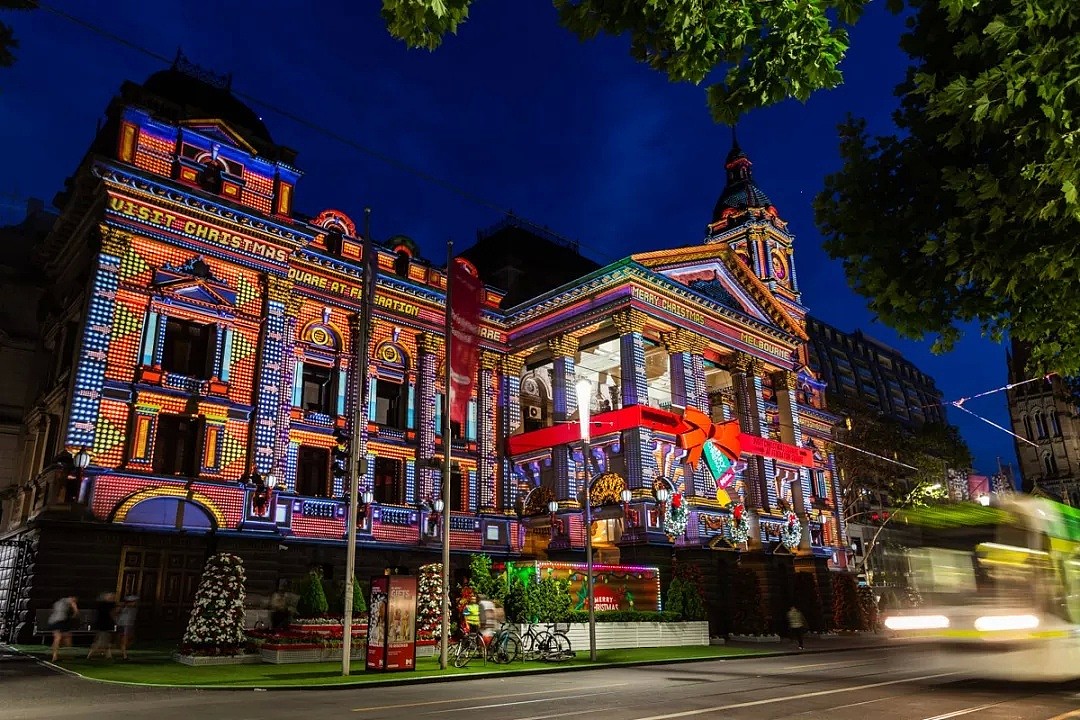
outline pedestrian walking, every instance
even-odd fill
[[[806,623],[804,615],[796,606],[792,605],[787,613],[787,620],[793,641],[797,643],[799,649],[804,649],[803,639]]]
[[[72,633],[78,620],[79,612],[76,595],[61,598],[54,603],[48,621],[48,628],[53,632],[52,655],[52,662],[58,662],[61,645],[69,647],[72,645]]]
[[[117,624],[119,632],[119,647],[122,659],[127,660],[128,656],[127,652],[133,640],[137,610],[138,596],[130,595],[124,597],[117,614]]]
[[[87,655],[87,660],[99,653],[104,655],[108,659],[112,659],[112,643],[113,635],[116,629],[117,610],[116,593],[108,592],[101,595],[96,605],[96,611],[93,626],[95,633],[95,638]]]

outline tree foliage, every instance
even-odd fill
[[[830,409],[847,416],[851,428],[838,437],[844,444],[834,446],[836,464],[841,473],[841,489],[846,521],[862,521],[869,502],[873,507],[919,504],[946,496],[946,469],[968,469],[972,461],[970,450],[954,426],[938,423],[926,423],[917,427],[909,427],[858,402],[830,395],[828,402]],[[899,466],[897,462],[912,466],[915,470]]]
[[[691,563],[675,562],[673,569],[673,577],[669,585],[664,604],[664,610],[677,615],[685,621],[695,621],[704,620],[707,616],[704,595],[704,584],[700,568],[695,564]]]
[[[16,61],[15,51],[18,47],[18,41],[15,37],[13,28],[4,22],[0,22],[0,67],[11,67]],[[36,8],[39,4],[34,0],[0,0],[0,11],[7,10],[24,10]]]
[[[730,626],[733,633],[744,635],[757,635],[764,634],[767,629],[767,624],[760,585],[757,573],[752,569],[743,567],[735,568],[731,581],[732,607],[732,614]]]
[[[308,618],[321,616],[327,613],[329,606],[323,586],[321,573],[317,571],[311,571],[302,582],[297,603],[297,611],[300,617]]]
[[[708,87],[707,99],[716,121],[731,124],[744,112],[792,97],[805,101],[814,90],[836,87],[843,80],[838,65],[846,53],[849,41],[846,26],[855,22],[867,0],[787,0],[715,2],[696,0],[650,0],[644,3],[621,0],[553,0],[562,25],[584,41],[603,34],[629,38],[631,57],[666,75],[672,81],[700,84],[719,69],[721,79]],[[472,0],[384,0],[382,13],[391,34],[411,47],[438,49],[446,33],[455,33],[467,19]]]
[[[831,257],[842,259],[849,282],[882,320],[908,338],[935,337],[935,350],[947,352],[961,335],[960,324],[976,322],[984,334],[998,341],[1005,333],[1034,346],[1034,369],[1074,374],[1080,371],[1080,334],[1061,331],[1080,322],[1080,296],[1069,291],[1080,276],[1076,237],[1080,234],[1080,145],[1077,141],[1080,103],[1080,5],[1071,0],[907,0],[913,13],[901,44],[911,60],[905,81],[898,86],[897,135],[870,138],[864,120],[850,119],[839,128],[843,169],[828,178],[814,208]]]
[[[837,573],[832,576],[833,588],[833,627],[839,630],[858,631],[866,629],[866,623],[863,608],[859,598],[858,589],[855,576],[844,573]]]

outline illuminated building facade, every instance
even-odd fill
[[[69,183],[58,224],[46,242],[49,282],[70,289],[63,327],[75,329],[71,372],[41,388],[40,396],[61,408],[62,452],[53,458],[38,441],[3,520],[4,543],[25,543],[32,582],[0,593],[7,635],[62,594],[136,593],[144,600],[139,620],[163,635],[177,633],[186,616],[207,551],[233,551],[247,560],[249,587],[265,591],[315,565],[341,572],[347,512],[359,513],[360,574],[433,561],[441,541],[433,505],[441,486],[441,423],[446,272],[422,259],[409,238],[394,237],[377,245],[379,272],[372,313],[371,376],[360,448],[370,468],[359,482],[375,499],[353,510],[343,500],[356,392],[357,325],[363,293],[361,227],[336,209],[304,217],[292,205],[301,176],[293,151],[275,144],[257,116],[231,96],[227,82],[178,65],[140,85],[125,84],[90,152]],[[626,487],[634,493],[624,522],[605,510],[593,531],[603,554],[614,559],[672,550],[652,490],[665,482],[687,499],[688,524],[674,543],[690,552],[730,540],[730,515],[701,466],[691,471],[670,430],[681,406],[699,408],[717,422],[736,418],[751,442],[733,488],[753,518],[749,549],[776,552],[786,512],[798,515],[801,532],[788,551],[824,566],[843,562],[843,535],[828,439],[833,418],[822,409],[821,385],[807,369],[805,320],[794,270],[791,234],[750,178],[750,162],[736,147],[726,162],[729,180],[703,244],[635,255],[536,298],[505,309],[501,290],[485,290],[478,380],[465,425],[452,432],[451,545],[457,554],[481,551],[502,557],[575,555],[584,544],[579,499],[585,471],[579,446],[558,434],[576,419],[575,376],[593,380],[596,421],[621,423],[619,432],[594,431],[593,455],[606,480],[593,487],[605,507]],[[536,509],[549,496],[560,504],[553,522]],[[90,453],[89,468],[75,467],[80,452]]]

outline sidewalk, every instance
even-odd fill
[[[745,643],[711,646],[599,650],[597,663],[589,662],[587,650],[568,662],[552,663],[534,661],[500,665],[474,660],[465,668],[438,668],[438,658],[418,658],[416,671],[393,673],[366,673],[362,661],[353,661],[351,676],[342,676],[340,662],[274,665],[266,663],[239,665],[191,667],[174,662],[170,648],[132,650],[129,661],[96,659],[85,660],[85,651],[62,655],[58,665],[47,662],[49,655],[45,646],[19,646],[16,651],[35,658],[39,665],[90,680],[142,686],[205,689],[306,689],[431,683],[485,677],[552,673],[622,666],[661,664],[715,660],[728,660],[822,653],[873,648],[884,645],[884,638],[873,639],[851,638],[810,639],[805,650],[794,649],[790,642],[772,643]]]

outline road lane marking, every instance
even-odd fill
[[[878,663],[853,663],[850,661],[837,661],[833,662],[827,662],[783,667],[784,670],[792,670],[842,665],[847,665],[855,667],[869,665]]]
[[[898,697],[902,697],[902,695],[894,695],[880,698],[832,707],[820,710],[808,711],[806,712],[818,712],[818,713],[860,706],[880,702],[885,700],[894,699]]]
[[[954,675],[957,673],[940,673],[929,675],[874,683],[806,693],[775,698],[712,707],[674,713],[636,718],[633,720],[665,720],[714,713],[719,711],[758,706],[841,693],[915,682]]]
[[[460,702],[469,702],[481,700],[499,699],[551,693],[553,689],[549,688],[544,690],[523,692],[495,695],[486,695],[462,698],[435,700],[429,701],[357,708],[352,709],[352,712],[361,712],[419,707]],[[571,687],[576,690],[584,690],[616,687],[623,686],[630,683],[618,683],[616,684],[607,684],[599,686]]]
[[[614,706],[588,709],[570,712],[562,712],[544,715],[532,716],[525,718],[519,718],[515,720],[548,720],[552,718],[580,715],[601,712],[614,709]]]
[[[590,697],[594,697],[611,694],[615,694],[618,691],[610,691],[608,692],[554,696],[529,700],[525,700],[502,703],[483,705],[441,710],[435,712],[442,713],[448,713],[513,706],[543,702],[559,702],[563,700]]]
[[[1080,710],[1074,710],[1047,719],[1050,720],[1066,720],[1069,718],[1073,718],[1080,717]]]
[[[945,720],[979,711],[1002,704],[1001,702],[975,706],[955,711],[926,718],[923,720]]]

